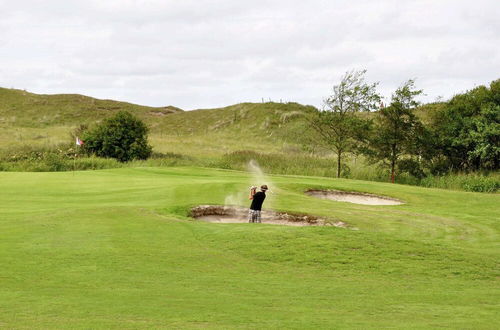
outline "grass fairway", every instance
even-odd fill
[[[338,218],[359,230],[330,227],[294,227],[260,224],[217,224],[197,222],[187,218],[188,208],[201,204],[222,204],[228,194],[243,204],[252,178],[249,173],[197,168],[128,168],[102,171],[43,173],[0,173],[0,328],[312,328],[430,328],[495,329],[500,327],[499,256],[500,195],[458,192],[370,182],[301,177],[272,176],[270,186],[275,192],[264,205],[275,209],[311,213]],[[396,197],[408,203],[398,206],[366,206],[315,199],[302,194],[306,188],[331,188],[370,192]]]

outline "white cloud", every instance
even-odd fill
[[[22,88],[41,93],[81,93],[97,97],[118,99],[148,105],[176,105],[187,109],[228,105],[232,103],[265,99],[296,101],[319,106],[331,87],[346,70],[367,68],[369,79],[380,82],[381,91],[387,96],[406,79],[417,78],[417,86],[425,90],[428,101],[440,96],[446,97],[498,78],[500,63],[500,24],[497,18],[500,6],[495,0],[459,1],[446,0],[436,1],[323,1],[319,0],[303,1],[231,1],[227,0],[145,1],[124,0],[102,1],[1,1],[0,28],[0,86]]]

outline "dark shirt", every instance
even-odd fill
[[[266,197],[265,193],[261,191],[259,191],[253,195],[253,199],[251,204],[250,209],[254,210],[258,210],[260,211],[262,207],[262,205]]]

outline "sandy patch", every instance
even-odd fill
[[[206,205],[202,205],[191,209],[190,216],[198,220],[217,223],[248,223],[248,209],[236,206]],[[312,215],[300,214],[294,214],[281,212],[277,212],[265,210],[261,212],[262,223],[267,224],[276,224],[292,226],[326,226],[347,227],[347,224],[341,221],[333,221]]]
[[[339,191],[329,190],[309,190],[305,192],[308,195],[318,198],[332,200],[336,201],[347,202],[366,205],[399,205],[404,203],[399,200],[393,198],[364,193],[350,192]]]

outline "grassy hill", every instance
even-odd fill
[[[150,128],[150,141],[156,151],[177,153],[200,157],[218,157],[226,153],[236,151],[253,151],[267,153],[288,153],[298,150],[297,142],[304,129],[298,118],[314,108],[294,103],[243,103],[221,108],[184,111],[172,106],[156,108],[109,100],[101,100],[77,94],[47,95],[39,95],[20,90],[0,88],[0,148],[15,145],[35,145],[48,146],[72,141],[68,134],[80,125],[92,125],[122,110],[130,111],[143,120]],[[440,105],[426,105],[417,112],[425,121],[429,112],[435,111]]]
[[[499,196],[357,181],[307,177],[271,176],[265,179],[274,192],[264,206],[286,211],[304,212],[341,219],[359,230],[331,227],[294,227],[260,224],[219,224],[199,222],[186,217],[190,207],[202,204],[223,204],[226,196],[233,195],[244,207],[248,186],[256,182],[250,173],[185,167],[181,168],[134,168],[99,171],[44,173],[0,173],[0,231],[2,235],[0,242],[0,328],[132,328],[282,328],[293,329],[316,328],[329,329],[434,328],[494,329],[500,327],[499,262]],[[304,190],[311,187],[363,191],[396,197],[407,203],[399,206],[369,206],[315,199],[304,194]]]
[[[8,123],[13,126],[35,128],[40,128],[59,125],[64,125],[68,126],[82,124],[90,124],[94,122],[102,120],[103,118],[122,110],[130,111],[145,120],[150,120],[159,116],[183,111],[172,106],[157,108],[110,100],[102,100],[82,95],[74,94],[39,95],[20,90],[12,89],[0,88],[0,122],[4,124]]]
[[[154,122],[155,119],[173,113],[183,111],[171,106],[156,108],[109,100],[101,100],[77,94],[43,95],[34,94],[21,90],[0,88],[0,147],[19,145],[39,145],[46,146],[70,141],[69,133],[76,127],[80,125],[91,125],[121,110],[129,111],[135,114],[147,122]]]
[[[302,116],[315,108],[294,103],[243,103],[221,108],[184,111],[172,106],[156,108],[109,100],[101,100],[76,94],[58,95],[39,95],[20,90],[0,88],[0,170],[51,171],[121,167],[125,165],[111,160],[82,159],[75,163],[69,155],[74,155],[74,139],[71,134],[81,125],[91,126],[121,110],[130,111],[143,120],[150,129],[149,140],[160,160],[127,164],[126,166],[157,166],[192,165],[244,170],[251,159],[256,160],[269,172],[285,174],[328,176],[336,176],[335,161],[331,152],[311,153],[312,150],[304,150],[302,142],[308,131]],[[499,184],[494,172],[490,177],[463,175],[435,179],[431,177],[424,183],[406,174],[398,176],[398,182],[447,188],[477,190],[475,186],[488,192]],[[349,169],[343,174],[352,178],[367,180],[386,181],[389,174],[382,169],[367,164],[362,157],[354,156],[344,160]],[[431,115],[443,106],[439,103],[423,105],[416,112],[423,121],[427,121]],[[374,116],[374,113],[363,113],[362,116]]]
[[[271,103],[243,103],[223,108],[196,110],[180,113],[175,113],[152,125],[152,133],[151,140],[158,150],[185,153],[192,155],[219,156],[228,152],[242,150],[250,150],[267,153],[274,152],[286,152],[287,148],[296,144],[296,133],[303,128],[295,119],[313,108],[295,103]]]
[[[57,95],[39,95],[20,90],[0,88],[0,148],[15,145],[35,145],[48,146],[71,141],[69,133],[81,124],[92,125],[121,110],[130,111],[143,120],[151,128],[150,141],[157,152],[175,152],[199,156],[217,156],[229,151],[242,150],[252,150],[275,151],[282,150],[283,144],[287,141],[285,132],[290,131],[291,125],[290,120],[300,113],[311,108],[294,103],[283,104],[277,103],[263,103],[259,104],[245,103],[218,109],[197,110],[186,112],[172,106],[156,108],[109,100],[100,100],[86,96],[73,94]]]

